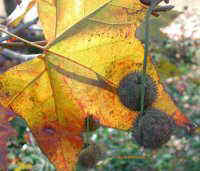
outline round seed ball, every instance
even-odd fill
[[[87,147],[81,151],[79,158],[79,161],[78,162],[81,167],[88,168],[94,168],[99,161],[105,156],[106,147],[102,144],[100,144],[102,143],[98,144],[93,143],[91,144]]]
[[[141,94],[142,88],[141,90],[142,81],[142,77],[143,73],[141,72],[133,72],[127,75],[120,81],[119,86],[117,90],[118,95],[120,100],[123,105],[132,110],[140,111],[141,107]],[[146,74],[145,77],[145,90],[144,105],[144,109],[151,105],[156,98],[157,96],[157,87],[155,83],[150,76]]]
[[[145,111],[144,115],[139,118],[136,124],[132,133],[132,135],[136,142],[140,145],[146,148],[155,149],[160,147],[167,142],[170,138],[173,132],[175,124],[172,118],[170,118],[167,114],[156,109],[149,109]]]

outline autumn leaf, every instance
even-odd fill
[[[75,26],[65,34],[65,38],[49,48],[50,50],[69,58],[84,66],[93,70],[118,87],[120,81],[131,72],[142,71],[143,67],[144,52],[143,47],[140,41],[136,39],[135,34],[136,29],[142,19],[143,19],[145,7],[137,1],[133,1],[130,5],[129,1],[113,1],[89,18],[88,21],[83,21],[79,24]],[[182,126],[189,121],[183,115],[181,120],[180,118],[180,112],[168,94],[164,89],[163,85],[161,84],[155,68],[151,60],[151,57],[148,57],[147,73],[152,77],[154,82],[157,84],[158,94],[157,98],[151,106],[166,112],[169,115],[174,117],[178,125]],[[113,97],[109,95],[104,96],[105,99],[113,98],[119,109],[115,107],[115,111],[112,110],[112,102],[109,107],[102,109],[101,113],[113,113],[113,117],[119,114],[124,107],[117,96]],[[56,60],[56,65],[64,69],[63,59],[59,58],[49,58],[52,63]],[[127,128],[117,127],[121,129],[129,129],[132,125],[132,119],[126,122]],[[110,125],[114,123],[105,124],[109,121],[110,116],[101,122],[105,125]],[[99,108],[106,105],[103,101],[99,106]],[[102,120],[103,117],[97,114],[97,111],[95,115]],[[136,117],[139,114],[137,113],[131,115]],[[91,107],[88,107],[88,111],[90,112]],[[135,5],[129,8],[131,4]],[[96,97],[97,93],[92,96]],[[70,48],[67,48],[68,44]]]
[[[9,121],[15,117],[15,115],[12,111],[8,110],[7,110],[1,106],[0,107],[0,148],[0,169],[5,170],[7,170],[8,162],[7,153],[8,153],[7,149],[7,145],[9,137],[16,136],[17,134],[15,129],[13,128],[12,127]]]
[[[103,125],[109,127],[124,130],[132,129],[140,111],[134,111],[127,108],[122,104],[117,93],[117,89],[121,80],[129,73],[141,71],[143,66],[144,50],[142,45],[135,37],[135,32],[137,27],[144,18],[146,7],[137,0],[129,0],[105,1],[94,1],[90,8],[86,10],[86,4],[92,1],[71,1],[67,4],[64,0],[56,1],[38,0],[38,7],[40,20],[44,28],[44,33],[49,43],[48,48],[43,55],[41,55],[35,59],[14,67],[0,76],[0,101],[3,106],[10,108],[25,119],[32,131],[38,143],[42,150],[54,164],[58,170],[73,170],[78,159],[78,156],[83,146],[82,134],[86,131],[84,123],[86,117],[92,115]],[[184,127],[189,121],[179,110],[169,96],[164,90],[150,57],[148,57],[147,73],[151,76],[157,87],[157,97],[151,106],[163,111],[174,118],[177,124]],[[79,9],[77,3],[81,5]],[[65,19],[70,17],[70,21]],[[74,14],[78,11],[77,15]]]
[[[112,0],[100,0],[96,1],[96,0],[91,1],[85,0],[59,0],[55,1],[49,0],[38,0],[38,6],[39,16],[41,23],[43,26],[44,32],[46,39],[50,42],[61,35],[62,34],[67,30],[80,21],[100,8]]]

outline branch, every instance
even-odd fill
[[[26,46],[30,47],[34,47],[31,45],[27,44],[23,42],[9,42],[1,43],[0,41],[0,47],[6,48],[15,47],[28,47]],[[34,43],[41,46],[45,46],[47,43],[47,41],[43,40],[45,41],[35,41]]]
[[[147,59],[149,48],[149,19],[153,11],[158,4],[164,0],[154,0],[147,11],[145,18],[145,36],[144,49],[144,53],[143,68],[142,81],[143,85],[142,83],[141,88],[141,115],[145,114],[144,113],[144,103],[145,93],[145,89],[146,77],[145,79],[147,64]]]
[[[15,33],[19,32],[19,31],[27,28],[34,24],[36,24],[38,20],[38,17],[36,18],[35,19],[31,21],[26,23],[22,23],[20,24],[15,28],[9,31],[10,32],[14,34]],[[0,38],[0,42],[2,42],[10,39],[11,37],[12,36],[8,35],[7,36]]]
[[[11,59],[17,59],[24,60],[24,61],[32,59],[40,55],[41,54],[33,54],[29,55],[23,54],[13,51],[9,49],[4,48],[4,50],[3,48],[0,52],[4,57],[7,57]]]

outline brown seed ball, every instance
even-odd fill
[[[122,104],[126,106],[128,108],[132,110],[140,111],[141,107],[141,93],[142,77],[143,73],[141,72],[132,72],[123,78],[120,82],[119,86],[117,90],[118,95]],[[150,76],[146,74],[145,80],[145,90],[144,105],[144,109],[151,105],[156,98],[157,96],[157,87],[155,83]]]
[[[170,138],[173,132],[175,125],[175,124],[172,118],[170,118],[167,114],[156,109],[149,109],[147,110],[146,110],[143,116],[139,118],[139,119],[134,127],[133,133],[132,135],[138,144],[146,148],[155,149],[160,147],[167,142]]]
[[[105,147],[103,144],[97,144],[93,143],[91,144],[87,147],[81,151],[79,158],[78,164],[82,167],[87,168],[94,168],[96,165],[105,155],[106,148]]]

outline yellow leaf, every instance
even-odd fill
[[[145,7],[140,4],[138,0],[125,0],[113,1],[104,8],[100,8],[109,1],[71,1],[67,3],[63,0],[58,1],[48,0],[38,0],[40,19],[44,27],[45,35],[49,41],[56,38],[56,42],[42,55],[37,58],[17,66],[0,76],[0,101],[3,105],[12,109],[26,120],[42,150],[54,164],[58,170],[65,170],[70,171],[74,169],[80,152],[83,145],[82,135],[85,131],[85,118],[92,115],[103,125],[117,129],[128,130],[132,128],[140,112],[127,109],[121,102],[117,93],[117,89],[121,80],[129,73],[141,71],[143,66],[144,51],[142,45],[135,37],[136,28],[144,17]],[[147,73],[151,76],[157,87],[158,91],[158,95],[152,106],[165,112],[174,118],[178,124],[183,126],[189,122],[180,112],[169,96],[164,90],[150,57],[148,57]],[[91,8],[86,9],[86,5],[90,2]],[[94,13],[91,17],[86,18],[90,13]],[[74,19],[64,20],[70,16]],[[62,39],[58,40],[59,35],[62,35]],[[80,4],[80,9],[75,5]],[[75,16],[76,10],[80,10]],[[66,4],[65,8],[60,6]]]
[[[60,41],[51,47],[50,50],[63,55],[72,59],[81,64],[90,68],[102,76],[106,76],[107,72],[107,68],[115,61],[122,59],[131,55],[132,59],[136,58],[140,58],[140,61],[142,61],[143,53],[143,47],[139,41],[135,37],[135,32],[137,27],[141,20],[144,16],[144,11],[134,17],[129,21],[133,24],[107,24],[103,23],[107,18],[101,20],[102,22],[93,21],[89,20],[84,20],[80,23],[72,28],[66,33],[64,38]],[[126,10],[124,10],[124,7],[116,7],[112,6],[106,6],[106,8],[114,8],[114,10],[110,10],[110,17],[115,16],[116,9],[121,14],[121,18],[118,16],[122,23],[127,21],[133,14],[128,15]],[[97,14],[97,16],[100,11],[101,14],[101,9]]]
[[[50,42],[61,35],[67,30],[77,23],[81,20],[85,18],[89,15],[109,2],[111,0],[100,0],[96,1],[96,0],[91,1],[85,0],[54,0],[56,1],[48,0],[38,0],[38,7],[39,17],[43,27],[45,36],[48,41],[49,42]]]
[[[125,0],[117,0],[113,1],[112,1],[103,8],[99,9],[98,11],[91,15],[89,17],[90,20],[95,21],[102,23],[109,24],[136,24],[136,25],[140,23],[140,20],[142,20],[144,16],[144,11],[146,11],[146,9],[139,1]]]
[[[83,126],[84,115],[81,116],[80,113],[83,113],[80,107],[71,96],[70,89],[68,86],[64,86],[65,82],[63,82],[62,75],[55,79],[57,76],[55,72],[46,65],[44,59],[37,58],[33,60],[18,66],[1,76],[1,98],[4,99],[4,105],[8,106],[18,113],[26,120],[41,148],[54,164],[60,169],[72,170],[76,161],[77,156],[82,147],[82,141],[80,136]]]

